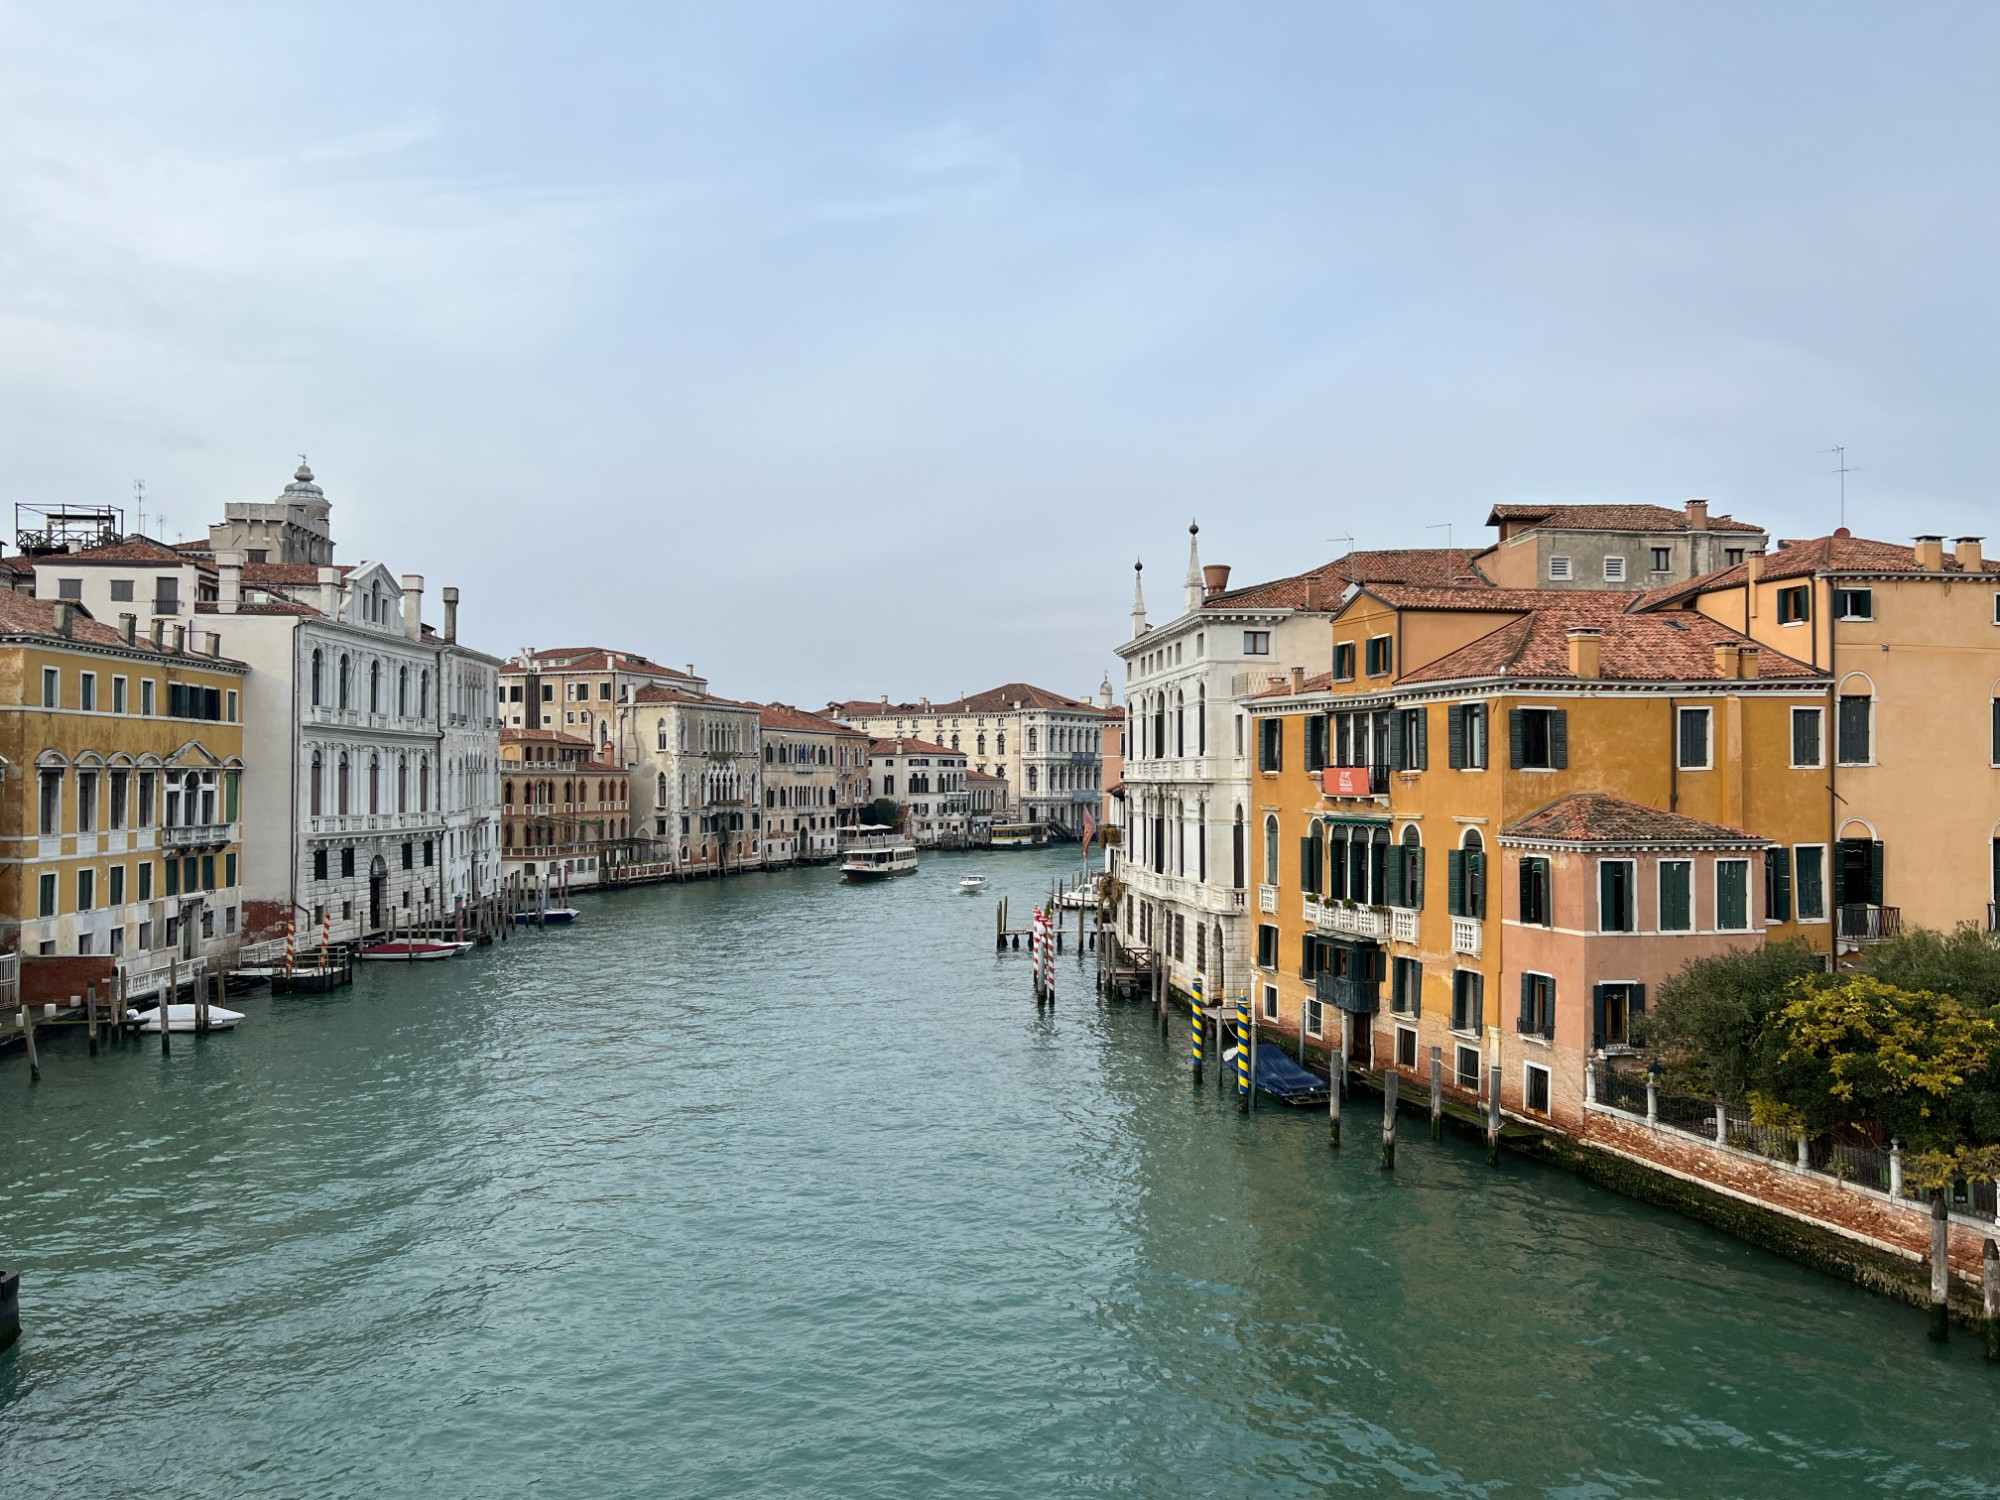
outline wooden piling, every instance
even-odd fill
[[[169,978],[164,994],[157,999],[157,1015],[160,1027],[161,1051],[163,1056],[171,1055],[170,1016],[171,1004],[178,992],[177,968],[178,958],[169,958]]]
[[[1947,1202],[1942,1188],[1932,1191],[1931,1216],[1929,1338],[1941,1342],[1948,1339],[1948,1304],[1950,1277],[1948,1253],[1950,1228]]]
[[[39,1083],[41,1074],[35,1036],[35,1020],[33,1008],[25,1003],[21,1005],[19,1013],[26,1045],[26,1051],[30,1069],[30,1082]]]
[[[1442,1047],[1434,1045],[1430,1049],[1430,1132],[1432,1141],[1440,1141],[1443,1137],[1442,1078]]]
[[[1982,1242],[1982,1279],[1985,1347],[1987,1360],[2000,1360],[2000,1251],[1994,1239],[1989,1237]]]
[[[1501,1122],[1501,1091],[1502,1069],[1497,1063],[1490,1067],[1487,1106],[1487,1155],[1489,1165],[1498,1165]]]
[[[1397,1111],[1400,1073],[1393,1066],[1385,1070],[1383,1082],[1384,1088],[1384,1107],[1382,1153],[1381,1165],[1383,1170],[1393,1171],[1395,1162]]]
[[[1341,1143],[1341,1095],[1344,1082],[1342,1064],[1345,1058],[1336,1050],[1330,1049],[1328,1061],[1329,1075],[1329,1145],[1337,1149]]]
[[[114,1024],[121,1034],[129,1019],[129,977],[124,971],[118,973],[114,1004]]]
[[[99,1029],[95,981],[87,982],[84,1001],[85,1007],[89,1055],[96,1056],[98,1052],[98,1035]]]

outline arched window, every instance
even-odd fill
[[[1205,685],[1198,685],[1197,692],[1196,717],[1197,739],[1197,755],[1206,755],[1206,716]]]
[[[407,755],[399,755],[397,766],[397,812],[402,813],[408,812],[409,802],[409,769]]]
[[[337,782],[338,810],[341,815],[347,815],[351,809],[350,766],[348,755],[343,751],[339,758],[337,769]]]
[[[1420,833],[1416,825],[1413,823],[1406,825],[1401,836],[1399,852],[1402,905],[1408,909],[1421,910],[1423,905],[1424,864]]]
[[[1004,730],[997,730],[996,735],[996,747],[995,752],[996,756],[1006,756]]]
[[[397,696],[397,706],[396,711],[398,715],[407,717],[409,708],[408,698],[409,670],[407,666],[403,666],[398,669]]]
[[[980,732],[977,736],[977,754],[981,757],[986,756],[986,736],[984,732]]]
[[[504,803],[511,811],[514,801],[514,785],[510,778],[503,783],[503,797]]]
[[[379,661],[371,661],[369,668],[369,712],[376,713],[381,712],[380,697],[380,688],[381,666]]]
[[[1278,820],[1275,814],[1268,814],[1264,826],[1264,883],[1273,886],[1278,885],[1279,857],[1278,847],[1279,831]]]
[[[428,812],[429,788],[428,762],[426,757],[420,757],[419,768],[419,811]]]
[[[429,714],[429,672],[425,670],[420,673],[419,686],[419,716],[428,720]]]
[[[1452,915],[1479,918],[1485,915],[1485,877],[1483,839],[1477,828],[1468,828],[1457,853],[1457,898],[1452,907]]]
[[[1027,787],[1030,792],[1035,792],[1038,788],[1037,767],[1030,765],[1027,770]]]
[[[312,755],[310,766],[309,789],[309,805],[310,813],[315,816],[321,815],[323,808],[323,758],[319,751],[315,750]]]
[[[656,722],[656,749],[663,752],[668,748],[667,739],[667,724],[664,716]]]
[[[339,661],[338,688],[338,707],[340,711],[347,711],[351,704],[351,660],[344,652]]]
[[[667,779],[663,771],[657,774],[656,795],[656,806],[663,807],[667,805],[669,800]]]
[[[380,812],[380,764],[378,755],[371,754],[369,762],[368,785],[368,811],[372,814]]]
[[[315,648],[311,655],[310,677],[312,706],[317,707],[322,705],[324,697],[323,670],[323,653],[319,648]]]
[[[1185,720],[1185,694],[1177,691],[1176,695],[1174,724],[1176,756],[1186,756]]]
[[[1038,730],[1032,727],[1026,731],[1026,751],[1031,754],[1036,752],[1038,741]]]

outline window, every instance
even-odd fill
[[[134,602],[134,582],[129,579],[110,581],[110,599],[114,602]]]
[[[1604,859],[1599,861],[1599,930],[1603,932],[1631,932],[1636,930],[1636,867],[1633,861]]]
[[[1278,820],[1275,814],[1268,814],[1264,823],[1265,843],[1264,883],[1273,886],[1278,884]],[[1157,837],[1158,819],[1155,824]]]
[[[1353,642],[1337,642],[1334,648],[1333,675],[1336,680],[1352,680],[1355,675],[1355,650]],[[2000,596],[1996,596],[1996,623],[2000,623]]]
[[[79,707],[85,711],[95,711],[97,707],[97,677],[96,673],[86,672],[80,674],[80,684]]]
[[[134,826],[140,828],[152,828],[155,824],[155,772],[143,771],[138,774],[138,794],[137,815]]]
[[[1243,650],[1245,655],[1270,655],[1270,631],[1245,631],[1243,637]]]
[[[1510,763],[1515,769],[1564,769],[1568,766],[1566,710],[1523,707],[1509,711]]]
[[[140,712],[142,716],[153,716],[156,711],[155,682],[151,679],[142,679],[140,686]]]
[[[1457,969],[1453,974],[1453,994],[1451,1027],[1454,1031],[1476,1033],[1483,1029],[1483,974],[1474,970]]]
[[[1405,826],[1398,847],[1391,852],[1387,873],[1389,904],[1411,910],[1422,910],[1424,894],[1424,857],[1419,831],[1413,822]]]
[[[1325,1029],[1324,1004],[1316,998],[1308,998],[1303,1006],[1306,1031],[1309,1036],[1323,1036]]]
[[[130,774],[128,770],[114,769],[109,774],[108,784],[109,792],[109,806],[108,827],[115,831],[127,828],[128,793]]]
[[[1833,591],[1833,606],[1835,618],[1840,620],[1867,621],[1873,620],[1872,589],[1838,588]]]
[[[1810,585],[1800,585],[1781,589],[1777,592],[1778,622],[1781,626],[1807,622],[1810,618]]]
[[[1455,1049],[1454,1066],[1454,1081],[1457,1087],[1466,1091],[1477,1093],[1481,1086],[1480,1053],[1475,1047],[1460,1046]]]
[[[112,865],[108,871],[108,886],[107,890],[108,904],[114,907],[125,903],[126,871],[124,865]]]
[[[1748,898],[1748,860],[1727,859],[1716,861],[1716,925],[1718,930],[1736,931],[1747,930],[1750,925]]]
[[[1794,707],[1791,712],[1791,765],[1796,768],[1815,768],[1823,765],[1823,711],[1816,707]],[[2000,734],[2000,707],[1996,707],[1996,732]],[[2000,739],[1996,739],[1996,748],[2000,750]]]
[[[57,877],[54,872],[40,874],[38,882],[38,915],[42,917],[50,917],[57,914]]]
[[[1393,1013],[1415,1017],[1420,1015],[1422,970],[1421,962],[1415,958],[1397,957],[1391,961],[1391,976],[1392,984],[1391,1005]]]
[[[136,900],[147,901],[152,899],[154,891],[154,864],[149,860],[137,864],[137,885]],[[148,946],[142,935],[140,944],[142,948]]]
[[[1484,917],[1484,866],[1483,843],[1477,830],[1468,830],[1463,847],[1448,852],[1448,911],[1450,915],[1477,918]]]
[[[1866,765],[1872,762],[1872,697],[1859,695],[1843,695],[1838,699],[1837,718],[1837,760],[1844,765]]]
[[[1304,721],[1304,769],[1309,772],[1321,770],[1329,763],[1328,750],[1328,735],[1329,719],[1324,715],[1310,715]],[[2000,724],[2000,699],[1996,699],[1996,724]]]
[[[1485,769],[1487,763],[1486,706],[1482,703],[1451,704],[1447,709],[1448,765],[1455,769]]]
[[[1427,727],[1428,712],[1423,708],[1409,708],[1395,711],[1391,719],[1388,747],[1388,763],[1392,770],[1422,770],[1427,768],[1428,758]]]
[[[1552,976],[1536,973],[1523,973],[1518,1028],[1521,1034],[1553,1040],[1555,1028],[1555,981]]]
[[[45,708],[59,708],[59,673],[57,668],[44,667],[41,676],[41,706]]]
[[[73,600],[80,601],[82,597],[82,578],[67,578],[58,580],[58,598],[64,600]]]
[[[1672,563],[1671,547],[1655,546],[1650,549],[1650,568],[1653,573],[1666,573],[1671,571]]]
[[[1794,891],[1797,919],[1802,922],[1825,920],[1825,847],[1815,845],[1801,845],[1794,849]]]
[[[77,774],[77,806],[76,831],[81,834],[96,833],[97,773],[79,770]]]
[[[1365,653],[1366,673],[1371,676],[1387,675],[1393,669],[1393,636],[1377,636],[1367,639]]]
[[[317,881],[325,881],[328,877],[328,869],[329,865],[328,852],[324,847],[313,851],[312,862],[312,878]]]
[[[63,772],[59,769],[43,769],[39,775],[39,833],[44,836],[58,835],[61,831],[61,795]]]
[[[1706,707],[1684,707],[1677,710],[1677,767],[1682,770],[1704,770],[1712,767],[1712,753],[1711,710]]]
[[[340,874],[344,877],[352,877],[355,872],[355,847],[350,845],[342,848],[340,852]]]
[[[1415,1029],[1407,1027],[1396,1027],[1395,1050],[1397,1067],[1414,1070],[1417,1066],[1418,1048],[1418,1033]]]
[[[1724,566],[1733,567],[1742,565],[1745,560],[1745,549],[1741,547],[1729,547],[1724,549]]]
[[[1275,1022],[1279,1016],[1279,991],[1275,986],[1265,985],[1262,990],[1263,1020]]]
[[[1625,578],[1625,558],[1621,555],[1607,555],[1603,561],[1603,577],[1608,582],[1622,582]]]
[[[1277,968],[1279,960],[1279,930],[1276,926],[1266,924],[1258,926],[1257,966],[1267,970],[1273,970]]]
[[[1528,1112],[1546,1115],[1550,1112],[1550,1069],[1534,1064],[1524,1064],[1523,1091],[1525,1105]]]
[[[121,676],[113,676],[112,684],[111,713],[123,715],[128,712],[127,678]]]
[[[1550,860],[1542,857],[1523,857],[1519,864],[1519,920],[1522,925],[1552,926],[1552,915],[1550,895]]]
[[[1567,580],[1572,577],[1571,560],[1567,555],[1552,555],[1549,559],[1549,576],[1551,580]]]
[[[1765,923],[1780,923],[1790,920],[1792,897],[1792,870],[1790,850],[1781,845],[1765,850]]]
[[[1645,985],[1626,982],[1596,984],[1593,990],[1593,1047],[1600,1050],[1609,1047],[1625,1047],[1633,1044],[1632,1019],[1643,1013],[1645,1005]]]
[[[1658,925],[1661,932],[1684,932],[1693,930],[1692,909],[1692,862],[1685,860],[1663,860],[1658,865]]]
[[[1258,719],[1258,769],[1263,772],[1276,772],[1282,767],[1282,721],[1274,716]]]

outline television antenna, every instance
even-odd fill
[[[1434,523],[1423,528],[1429,530],[1442,529],[1446,530],[1446,550],[1450,551],[1452,547],[1452,523],[1448,521],[1444,523]]]
[[[1835,445],[1829,449],[1820,452],[1834,454],[1837,459],[1837,467],[1834,471],[1840,476],[1839,485],[1839,525],[1845,529],[1845,479],[1847,474],[1860,471],[1858,466],[1848,466],[1845,461],[1845,450],[1843,445]]]

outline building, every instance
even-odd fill
[[[636,653],[591,646],[574,648],[526,649],[504,665],[501,676],[505,727],[551,729],[588,738],[601,747],[611,742],[618,706],[629,702],[637,690],[651,685],[698,696],[707,693],[708,683],[689,665],[685,671],[667,667]]]
[[[1086,817],[1102,822],[1103,774],[1101,760],[1103,709],[1087,698],[1071,698],[1025,683],[1013,683],[941,704],[925,699],[903,704],[860,700],[829,705],[828,714],[878,739],[920,738],[967,759],[969,769],[1006,778],[1015,820],[1042,824],[1057,834],[1080,838]]]
[[[871,799],[893,800],[897,805],[903,833],[919,847],[965,847],[970,841],[971,826],[966,754],[916,737],[872,740],[868,752]]]
[[[1625,1045],[1622,1017],[1643,1006],[1646,991],[1695,954],[1782,936],[1831,950],[1822,768],[1799,755],[1825,705],[1826,674],[1697,612],[1644,612],[1630,593],[1376,586],[1356,589],[1333,618],[1333,672],[1292,680],[1249,703],[1254,750],[1256,985],[1259,1018],[1345,1052],[1358,1067],[1400,1067],[1425,1086],[1434,1051],[1450,1088],[1477,1102],[1500,1067],[1504,1108],[1546,1118],[1581,1108],[1587,1059],[1617,1057]]]
[[[1498,541],[1475,559],[1474,566],[1484,580],[1500,587],[1641,591],[1688,580],[1735,564],[1767,548],[1769,538],[1762,528],[1722,515],[1710,518],[1707,500],[1689,500],[1683,510],[1649,504],[1497,505],[1486,521],[1498,530]]]
[[[966,775],[970,841],[976,845],[983,845],[990,841],[994,825],[1012,822],[1012,813],[1006,777],[969,770]]]
[[[1123,779],[1127,740],[1126,709],[1112,703],[1108,680],[1100,686],[1099,700],[1104,716],[1100,757],[1102,778],[1106,793],[1102,806],[1103,841],[1107,847],[1120,841],[1124,814]]]
[[[443,837],[443,900],[448,910],[471,905],[500,889],[502,863],[500,767],[498,753],[501,660],[474,650],[457,640],[458,591],[454,586],[442,589],[443,623],[438,641]]]
[[[1981,538],[1922,536],[1910,545],[1857,538],[1843,530],[1818,539],[1781,542],[1778,551],[1645,596],[1642,607],[1677,619],[1695,613],[1726,623],[1766,647],[1807,662],[1829,680],[1824,706],[1800,710],[1803,736],[1794,755],[1814,761],[1831,903],[1838,909],[1843,949],[1850,950],[1914,924],[1946,931],[1966,922],[1994,931],[2000,900],[2000,564],[1984,559]]]
[[[184,624],[141,633],[130,611],[108,628],[65,599],[40,599],[11,590],[0,595],[0,813],[8,852],[0,877],[0,942],[24,956],[23,993],[32,998],[64,997],[122,971],[135,994],[153,992],[168,962],[220,960],[241,941],[245,664],[219,655],[212,633],[189,634]],[[58,978],[55,987],[37,985],[29,971],[46,960]]]
[[[682,875],[722,875],[763,866],[764,820],[760,706],[651,682],[636,689],[625,702],[614,701],[613,756],[631,769],[634,835],[650,843],[644,858],[667,864]]]
[[[763,857],[769,865],[833,861],[838,855],[839,829],[860,822],[869,797],[869,737],[833,720],[785,705],[765,704],[759,710],[762,767],[764,824]]]
[[[621,761],[601,758],[592,739],[555,730],[505,728],[500,734],[503,877],[532,888],[542,881],[557,887],[587,887],[614,878],[618,866],[631,862],[629,779]]]

